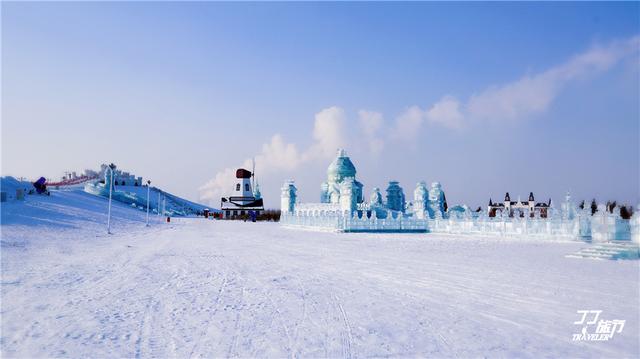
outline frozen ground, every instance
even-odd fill
[[[583,243],[542,242],[411,234],[342,234],[309,232],[281,228],[277,224],[210,221],[202,219],[181,219],[144,228],[144,213],[121,206],[115,208],[114,236],[104,235],[104,199],[77,192],[54,192],[50,198],[29,196],[27,202],[2,205],[2,278],[1,337],[2,357],[366,357],[377,356],[412,357],[639,357],[639,261],[596,261],[563,257],[587,245]],[[625,319],[626,327],[609,342],[572,342],[572,334],[580,331],[578,310],[602,310],[602,319]]]

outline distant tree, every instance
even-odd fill
[[[595,199],[593,199],[591,203],[591,214],[593,215],[598,211],[597,206],[597,204]]]
[[[609,208],[609,212],[612,213],[613,213],[614,210],[617,205],[617,203],[618,202],[614,201],[610,203]]]
[[[620,207],[620,214],[621,218],[626,219],[630,219],[632,215],[632,213],[631,209],[626,206],[628,205],[624,205]]]
[[[271,221],[278,222],[280,218],[281,212],[280,210],[273,210],[267,209],[262,212],[257,216],[257,220],[260,221]]]
[[[580,209],[584,209],[585,205],[585,201],[583,199],[579,206]]]
[[[481,212],[482,210],[481,206],[479,206],[476,210],[475,212]]]
[[[448,206],[444,192],[442,193],[443,205],[444,212],[447,212],[448,208]]]

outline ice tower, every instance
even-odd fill
[[[358,184],[353,177],[348,177],[343,180],[340,185],[340,204],[341,210],[350,213],[357,209],[357,203],[361,203],[358,201],[362,195],[357,191],[359,191]]]
[[[372,193],[370,197],[370,201],[369,202],[371,206],[375,206],[382,207],[383,205],[383,198],[379,188],[375,187],[377,188],[374,188]]]
[[[564,204],[563,202],[561,206],[562,212],[562,218],[565,220],[573,220],[576,216],[577,212],[575,207],[572,202],[570,192],[566,192],[565,199]]]
[[[444,192],[440,183],[435,181],[431,186],[429,193],[429,207],[428,205],[429,216],[432,218],[443,218],[446,212],[446,201]]]
[[[387,195],[387,208],[392,210],[404,212],[405,206],[405,196],[402,189],[399,185],[399,182],[395,181],[390,181],[387,190],[386,189]]]
[[[260,199],[262,198],[261,195],[260,187],[258,183],[256,183],[253,194],[256,199]]]
[[[415,214],[417,218],[423,219],[428,218],[429,193],[427,184],[423,181],[417,183],[414,193],[413,209]]]
[[[286,181],[281,189],[281,211],[288,213],[293,213],[295,209],[295,206],[297,194],[296,195],[297,190],[294,184],[294,181],[290,180]]]
[[[353,181],[350,188],[351,193],[355,199],[356,203],[360,203],[363,201],[362,194],[363,185],[359,182],[355,180],[356,173],[356,169],[352,162],[343,149],[339,149],[337,155],[337,156],[327,169],[327,181],[321,184],[321,203],[330,203],[337,204],[342,203],[341,198],[341,186],[344,181],[349,178]]]

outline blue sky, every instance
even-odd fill
[[[279,206],[279,188],[285,179],[295,178],[302,200],[315,201],[336,147],[345,147],[355,163],[368,196],[374,186],[384,188],[389,180],[399,180],[410,198],[417,181],[441,181],[450,202],[485,206],[489,198],[501,199],[505,191],[526,197],[529,191],[558,202],[569,189],[576,199],[614,199],[636,205],[640,200],[639,54],[640,4],[636,3],[71,3],[2,3],[2,175],[59,177],[64,171],[94,168],[107,161],[148,178],[161,187],[191,199],[215,202],[229,184],[231,171],[253,157],[257,158],[258,177],[268,206]]]

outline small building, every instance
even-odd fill
[[[250,211],[253,211],[257,216],[264,211],[263,199],[260,196],[259,189],[254,194],[252,182],[253,173],[245,169],[239,168],[236,172],[236,179],[231,196],[221,198],[221,202],[222,218],[231,218],[248,215]]]
[[[137,177],[133,174],[117,169],[117,167],[114,167],[113,174],[113,183],[114,187],[121,186],[143,186],[142,177],[138,176]],[[107,171],[108,165],[102,163],[100,174],[104,178],[105,184],[109,179],[109,171]]]
[[[508,192],[506,192],[503,203],[495,203],[490,199],[487,211],[489,217],[503,216],[514,217],[523,217],[526,215],[533,218],[534,217],[547,218],[548,210],[551,205],[551,199],[546,203],[542,202],[540,203],[536,203],[533,193],[531,191],[527,201],[521,201],[518,197],[518,201],[512,201]]]

